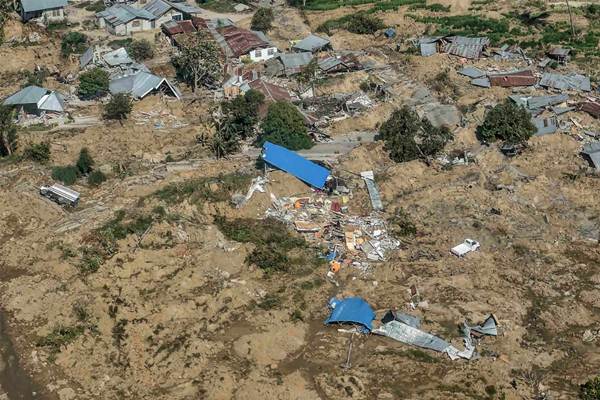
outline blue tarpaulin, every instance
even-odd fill
[[[294,152],[283,147],[266,141],[263,146],[262,158],[267,163],[292,175],[306,183],[316,188],[322,189],[327,179],[330,175],[329,170],[313,162],[308,160]]]
[[[362,325],[369,333],[372,329],[372,322],[375,318],[375,313],[367,302],[361,298],[357,297],[351,297],[340,300],[334,298],[330,299],[329,305],[332,310],[331,314],[324,324],[341,323],[349,323]]]

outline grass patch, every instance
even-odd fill
[[[79,25],[79,23],[69,23],[66,19],[62,21],[52,22],[51,22],[47,24],[46,29],[49,31],[60,31],[68,29],[73,28]]]
[[[62,347],[66,346],[74,341],[84,333],[85,328],[82,326],[66,327],[60,326],[55,328],[47,335],[38,339],[36,345],[39,347],[43,347],[48,349],[50,353],[50,357],[53,359],[57,353],[61,351]]]
[[[417,232],[416,227],[412,219],[408,213],[402,208],[397,208],[393,216],[388,219],[388,228],[390,232],[393,236],[404,237],[411,236],[415,236]]]

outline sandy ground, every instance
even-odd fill
[[[235,210],[227,200],[206,202],[198,208],[191,197],[170,204],[151,195],[158,190],[193,179],[237,172],[256,176],[261,173],[252,160],[241,157],[214,161],[195,139],[208,131],[209,102],[172,102],[155,96],[136,103],[130,120],[78,129],[27,132],[26,141],[49,141],[53,157],[47,166],[26,161],[0,163],[0,398],[73,399],[297,399],[574,399],[580,385],[600,369],[600,205],[597,201],[600,181],[579,155],[582,144],[566,133],[532,139],[524,153],[511,159],[477,141],[473,130],[487,107],[511,93],[510,89],[477,90],[455,72],[463,64],[442,55],[424,59],[392,52],[383,40],[336,32],[333,44],[350,48],[381,47],[372,58],[390,63],[399,80],[393,86],[395,97],[366,112],[326,128],[333,134],[375,129],[398,105],[409,103],[416,87],[430,87],[432,76],[445,69],[457,87],[456,92],[432,93],[447,102],[474,108],[446,150],[470,151],[476,159],[467,165],[444,167],[417,162],[398,164],[390,161],[380,143],[364,144],[341,158],[334,170],[348,178],[353,191],[351,212],[364,216],[372,212],[363,183],[348,173],[372,169],[383,198],[385,219],[401,207],[417,227],[416,237],[402,238],[402,248],[386,262],[374,263],[368,274],[346,266],[337,275],[338,287],[325,280],[326,266],[301,268],[268,276],[245,260],[253,246],[227,240],[214,223],[214,216],[261,219],[271,202],[270,193],[257,193],[245,207]],[[322,323],[328,315],[327,300],[333,296],[363,296],[381,316],[390,308],[410,312],[422,318],[423,328],[461,346],[459,324],[466,320],[478,324],[491,312],[499,319],[500,336],[483,338],[478,348],[480,359],[451,361],[445,355],[419,350],[375,335],[355,335],[351,369],[343,369],[350,335]],[[114,253],[95,273],[82,274],[80,248],[89,243],[91,233],[121,210],[142,215],[162,206],[170,218],[154,224],[143,235],[131,234],[118,242]],[[71,164],[85,145],[110,179],[97,189],[80,180],[73,187],[83,195],[79,207],[69,211],[38,196],[37,186],[50,182],[50,166]],[[46,51],[51,62],[60,63],[53,39],[25,48],[1,47],[0,53],[10,59],[4,72],[14,77],[2,85],[3,95],[20,86],[16,73]],[[283,23],[273,34],[281,43],[305,34],[322,20],[343,14],[347,9],[313,15],[306,25],[297,11],[276,18]],[[283,172],[272,172],[268,190],[278,197],[311,192],[306,185]],[[316,89],[323,94],[355,91],[367,75],[362,72],[331,80]],[[57,328],[81,328],[80,334],[54,351],[37,343]],[[469,237],[481,241],[481,251],[459,260],[448,249]],[[167,158],[200,160],[194,167],[177,170],[164,164]],[[409,306],[411,285],[417,287],[424,302],[414,311]],[[579,112],[571,115],[588,128],[598,129],[598,122]],[[99,115],[99,106],[74,109],[77,115]],[[401,16],[388,12],[384,18],[402,23]],[[14,378],[8,378],[6,365],[13,365]],[[278,299],[271,308],[264,306],[266,299]],[[453,8],[467,7],[468,2],[455,2]],[[494,67],[487,61],[480,61],[479,67]]]

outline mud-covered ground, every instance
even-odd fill
[[[331,124],[327,129],[330,135],[376,129],[398,104],[410,103],[419,87],[430,87],[435,98],[465,110],[465,126],[456,129],[447,151],[469,151],[475,158],[469,164],[450,167],[419,162],[393,164],[379,143],[364,144],[339,159],[333,170],[348,179],[353,191],[348,212],[364,216],[372,212],[364,184],[351,173],[373,169],[385,205],[384,218],[392,218],[401,207],[405,220],[415,224],[415,236],[399,237],[403,246],[385,262],[373,263],[368,274],[346,266],[336,276],[339,287],[326,280],[327,265],[314,258],[321,251],[310,243],[291,246],[288,269],[267,274],[251,262],[257,243],[231,240],[231,230],[250,228],[249,236],[277,232],[273,247],[298,234],[263,219],[274,196],[310,194],[309,187],[283,172],[269,172],[268,193],[257,193],[243,208],[235,209],[230,201],[232,194],[245,193],[252,178],[263,173],[254,160],[240,155],[228,160],[214,160],[196,138],[209,133],[208,112],[214,105],[209,100],[174,102],[152,97],[136,103],[131,118],[123,123],[101,123],[87,128],[21,131],[20,143],[48,141],[53,154],[47,166],[13,159],[0,163],[0,399],[388,399],[574,399],[581,384],[600,371],[600,178],[579,155],[581,143],[568,133],[580,133],[576,125],[565,133],[533,138],[523,154],[506,159],[495,146],[482,146],[473,134],[487,107],[511,94],[510,88],[477,89],[455,73],[460,62],[441,54],[427,59],[395,52],[382,40],[340,32],[333,37],[335,47],[357,49],[373,44],[369,56],[377,63],[389,63],[396,76],[393,97],[363,114]],[[410,347],[376,335],[354,335],[350,369],[343,368],[351,335],[322,324],[328,315],[327,302],[333,296],[362,296],[381,317],[389,309],[405,310],[422,318],[422,328],[461,346],[461,322],[479,323],[492,312],[500,327],[499,337],[486,337],[478,344],[479,359],[450,361],[446,355]],[[72,163],[85,146],[109,179],[98,188],[89,187],[83,179],[73,186],[83,198],[76,209],[64,209],[38,195],[38,186],[51,182],[51,166]],[[55,39],[42,37],[42,44],[25,47],[2,46],[0,53],[7,57],[2,95],[18,89],[21,69],[41,59],[76,71],[76,60],[60,61]],[[274,37],[280,44],[310,31],[322,21],[348,13],[348,9],[302,15],[295,11],[277,15]],[[356,91],[367,73],[359,72],[318,83],[317,94]],[[480,241],[482,250],[459,260],[448,251],[467,237]],[[99,107],[80,104],[70,111],[76,116],[99,116]],[[586,128],[599,130],[598,122],[580,112],[568,114]],[[431,77],[446,69],[453,87],[434,87]],[[395,13],[385,13],[384,18],[412,30],[411,22]],[[409,308],[412,286],[418,288],[422,302],[414,311]],[[47,85],[66,91],[68,87],[50,78]],[[483,59],[478,67],[499,66]],[[538,89],[525,89],[521,93],[542,94]],[[193,159],[188,165],[166,162]],[[459,1],[458,12],[469,3]]]

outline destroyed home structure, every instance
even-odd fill
[[[327,39],[313,34],[311,34],[292,46],[292,50],[296,52],[306,52],[315,53],[328,50],[332,50],[331,42]]]
[[[33,114],[38,116],[47,113],[63,113],[65,110],[65,105],[63,96],[58,92],[36,86],[29,86],[10,96],[2,102],[4,106],[10,106],[16,108],[19,113]]]
[[[67,0],[19,0],[17,4],[17,9],[23,21],[26,22],[35,19],[39,20],[45,23],[59,21],[66,19],[65,7],[67,6]]]
[[[220,37],[215,37],[216,42],[222,47],[227,57],[243,58],[246,57],[254,62],[258,62],[268,60],[274,57],[278,54],[278,49],[262,32],[243,29],[232,25],[217,29],[216,32]],[[210,30],[214,37],[214,30]]]
[[[272,77],[279,76],[288,76],[288,77],[301,72],[303,68],[311,62],[313,58],[313,54],[309,52],[304,52],[302,53],[288,53],[280,54],[265,63],[265,74]]]
[[[592,116],[597,119],[600,119],[600,102],[598,101],[594,101],[590,100],[590,101],[583,102],[579,104],[578,108],[581,112],[582,111],[586,112]]]
[[[418,44],[421,55],[425,57],[431,56],[441,51],[442,47],[442,42],[443,36],[439,36],[437,37],[422,37],[418,39]]]
[[[487,76],[490,82],[491,86],[509,87],[532,86],[536,84],[538,80],[534,74],[532,70],[527,69],[518,71],[489,74]]]
[[[581,153],[587,159],[596,170],[600,171],[600,142],[592,142],[592,143],[585,144]]]
[[[196,27],[194,24],[193,20],[188,20],[178,21],[172,20],[161,24],[161,29],[162,31],[169,41],[170,44],[174,46],[179,46],[176,38],[179,35],[184,34],[193,33],[197,31]]]
[[[556,89],[560,91],[564,90],[583,91],[587,92],[591,91],[591,85],[589,77],[580,74],[574,73],[567,75],[563,75],[563,74],[547,72],[543,74],[539,84],[544,87],[549,88]]]
[[[555,60],[562,64],[566,64],[570,59],[570,55],[571,49],[564,48],[560,47],[558,47],[551,49],[547,54],[547,56],[551,59]]]
[[[474,38],[459,36],[446,37],[447,42],[444,46],[444,51],[449,54],[468,59],[479,59],[482,55],[483,51],[490,45],[490,40],[486,37],[472,37]]]
[[[320,73],[327,74],[340,73],[354,71],[362,69],[362,66],[358,60],[354,56],[348,55],[342,56],[332,56],[319,60],[318,65]]]
[[[110,33],[114,35],[129,35],[136,32],[146,31],[154,29],[169,21],[177,21],[188,20],[202,12],[199,8],[180,2],[172,2],[165,0],[152,0],[142,8],[138,8],[125,4],[116,4],[96,14],[97,21],[100,28],[104,28]]]
[[[161,93],[181,100],[181,93],[168,79],[143,71],[139,71],[135,73],[123,76],[112,79],[109,84],[109,90],[111,94],[125,93],[136,99],[141,99],[150,94],[157,93]]]

